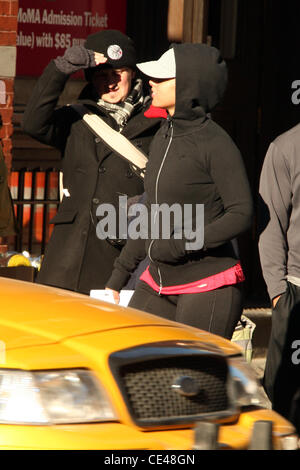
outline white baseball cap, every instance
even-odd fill
[[[158,60],[154,61],[150,61],[136,64],[137,68],[146,75],[150,77],[161,79],[170,79],[176,77],[176,66],[175,59],[174,50],[175,49],[171,48],[162,55]]]

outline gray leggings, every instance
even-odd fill
[[[190,294],[168,295],[160,295],[144,282],[140,281],[130,301],[129,306],[174,321],[182,323],[217,334],[231,340],[231,338],[237,323],[241,317],[243,300],[241,284],[228,286],[211,291],[202,293]]]

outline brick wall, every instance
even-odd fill
[[[13,109],[14,80],[15,76],[16,58],[17,19],[18,9],[18,0],[0,0],[0,113],[2,117],[3,126],[0,132],[6,163],[9,171],[11,167],[12,153],[12,147],[11,138],[13,131],[12,121]]]

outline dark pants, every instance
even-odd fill
[[[290,283],[287,283],[287,290],[280,298],[272,312],[272,327],[267,357],[264,379],[264,387],[272,403],[273,409],[294,423],[300,433],[300,324],[300,288]]]
[[[136,308],[149,313],[155,314],[161,317],[205,330],[224,337],[230,339],[241,316],[242,312],[242,290],[241,285],[228,286],[204,293],[172,295],[160,295],[144,282],[140,281],[129,304],[130,307]]]

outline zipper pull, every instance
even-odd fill
[[[172,119],[170,115],[168,115],[167,118],[167,127],[166,132],[164,136],[166,139],[169,135],[169,130],[173,127],[173,123]]]
[[[161,295],[161,292],[163,287],[162,282],[162,278],[160,269],[158,266],[157,270],[158,268],[159,279],[160,285],[158,295]]]

